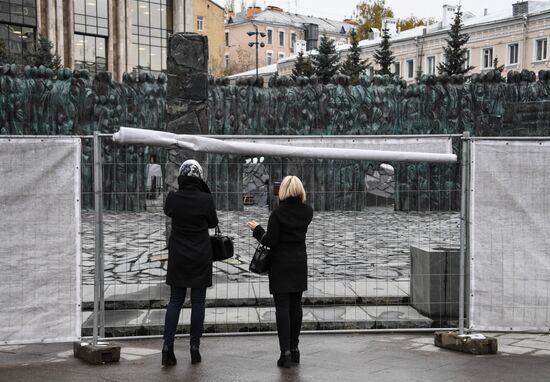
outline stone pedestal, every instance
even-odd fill
[[[166,103],[167,117],[167,131],[176,134],[208,134],[207,104],[208,94],[208,37],[192,33],[176,33],[169,38],[167,56],[167,99]],[[178,186],[177,180],[179,167],[184,160],[193,158],[204,164],[205,155],[182,150],[169,150],[166,172],[166,186],[168,190],[176,190]],[[205,171],[206,166],[202,166]]]
[[[419,248],[410,246],[411,264],[410,293],[410,305],[422,313],[433,319],[458,319],[459,305],[459,279],[460,271],[459,267],[460,251],[459,247],[452,248],[438,247]],[[465,267],[465,280],[468,280],[469,271]],[[468,295],[468,289],[466,284],[465,299]]]

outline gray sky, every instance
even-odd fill
[[[359,0],[279,0],[257,0],[256,4],[263,7],[265,5],[275,5],[281,7],[286,11],[290,8],[290,12],[295,12],[295,5],[297,2],[298,13],[303,14],[340,20],[351,16]],[[434,17],[438,20],[441,20],[442,10],[442,4],[447,3],[454,4],[460,0],[386,0],[386,2],[392,9],[397,17],[407,17],[413,14],[419,17]],[[461,0],[463,10],[470,11],[477,15],[482,15],[485,7],[489,13],[505,9],[512,6],[518,0]],[[236,0],[237,7],[240,7],[240,0]],[[248,4],[252,4],[252,0],[248,0]]]

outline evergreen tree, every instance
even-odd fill
[[[394,59],[393,53],[390,49],[390,40],[389,30],[386,28],[384,28],[382,38],[379,47],[375,52],[374,56],[375,62],[379,65],[379,69],[376,70],[376,74],[383,75],[392,75],[391,70],[391,66],[394,62],[395,58]]]
[[[499,67],[498,58],[499,57],[495,57],[493,61],[493,68],[501,73],[504,71],[505,65],[500,65]]]
[[[304,56],[303,51],[300,51],[298,55],[296,60],[295,65],[292,71],[292,75],[295,77],[299,77],[301,76],[306,77],[310,77],[315,74],[315,70],[313,66],[309,57]]]
[[[51,69],[55,71],[61,68],[61,61],[60,57],[56,54],[52,54],[53,45],[48,39],[47,37],[40,35],[35,48],[33,52],[30,53],[30,64],[37,67],[42,65]]]
[[[360,53],[359,43],[355,29],[352,29],[350,33],[350,47],[348,55],[341,68],[341,73],[350,77],[352,81],[355,85],[358,81],[360,76],[365,72],[368,67],[368,60],[362,60]]]
[[[469,34],[461,33],[463,25],[462,20],[462,13],[459,5],[456,12],[453,23],[449,32],[448,33],[449,38],[446,39],[447,45],[444,49],[444,61],[438,65],[438,71],[440,75],[443,74],[451,75],[456,74],[465,74],[474,68],[473,66],[466,67],[467,59],[467,49],[463,47],[468,42],[470,38]]]
[[[339,62],[339,57],[333,41],[323,35],[321,38],[321,42],[318,50],[318,54],[313,57],[313,65],[317,76],[320,82],[325,84],[329,83],[332,77],[338,73],[340,65]]]

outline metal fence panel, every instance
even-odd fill
[[[308,203],[315,207],[314,220],[307,235],[309,280],[309,289],[304,295],[304,330],[456,327],[458,310],[458,269],[456,261],[460,245],[459,214],[451,200],[458,200],[460,192],[457,182],[445,181],[444,177],[458,172],[457,164],[445,164],[454,171],[431,171],[439,177],[437,183],[430,180],[426,164],[408,166],[410,187],[401,191],[409,199],[429,199],[435,203],[411,203],[417,206],[428,206],[422,210],[401,210],[396,207],[395,198],[398,164],[392,163],[353,161],[272,158],[251,158],[223,155],[208,155],[208,161],[202,163],[215,198],[222,231],[235,237],[235,257],[225,262],[214,263],[214,286],[207,291],[206,332],[251,332],[275,330],[275,315],[266,277],[248,272],[248,265],[256,244],[245,224],[252,217],[264,225],[277,200],[273,195],[273,185],[286,174],[298,175],[304,182],[308,195]],[[162,209],[165,192],[167,150],[144,146],[110,146],[104,143],[103,179],[106,184],[113,184],[104,191],[105,302],[106,336],[161,335],[169,289],[164,283],[167,262],[166,233],[167,222]],[[93,268],[88,267],[83,274],[84,289],[90,291],[84,302],[84,335],[92,335],[92,313]],[[83,211],[84,262],[90,265],[93,258],[94,211]],[[182,312],[178,334],[188,333],[190,308],[188,300]],[[435,145],[447,144],[439,138]]]
[[[64,342],[78,340],[81,332],[80,225],[80,171],[81,149],[80,139],[37,139],[0,139],[0,224],[2,235],[0,242],[0,314],[0,343]]]
[[[548,331],[550,327],[550,257],[548,253],[550,246],[550,166],[550,141],[543,139],[518,140],[513,138],[496,139],[472,140],[472,168],[470,198],[470,263],[471,271],[470,328],[476,330],[515,331]]]

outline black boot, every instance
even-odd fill
[[[277,362],[277,366],[286,368],[290,368],[291,366],[291,352],[287,350],[288,351],[282,351],[279,359]]]
[[[173,345],[170,346],[165,344],[163,347],[162,352],[162,365],[165,366],[173,366],[177,364],[177,361],[175,356],[174,351]]]
[[[299,364],[300,362],[300,352],[298,348],[294,348],[296,349],[291,349],[291,361],[294,363]]]
[[[191,337],[190,341],[190,345],[191,363],[193,364],[200,363],[202,360],[201,355],[199,351],[200,343],[200,337]]]

